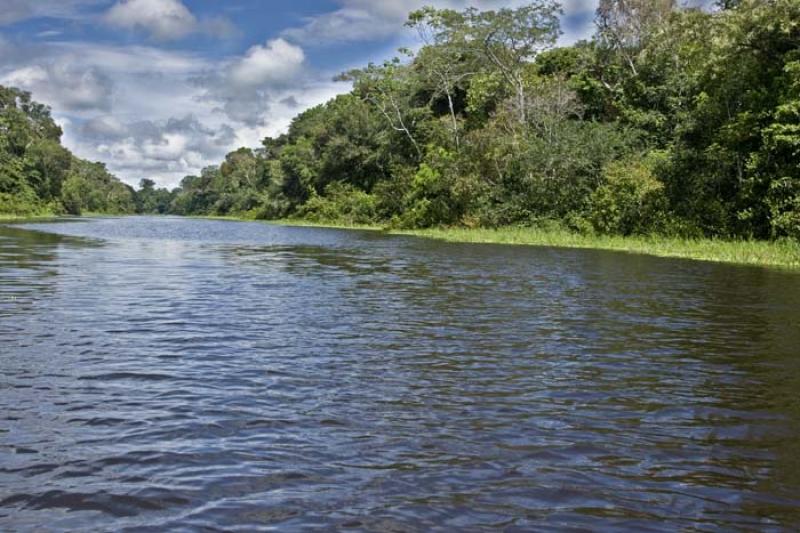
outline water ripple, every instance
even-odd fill
[[[0,227],[0,529],[19,531],[230,531],[340,529],[360,531],[515,530],[790,530],[800,522],[800,358],[800,277],[776,271],[590,251],[448,244],[370,233],[197,220],[140,217]]]

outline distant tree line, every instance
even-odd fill
[[[102,163],[93,163],[77,158],[59,142],[63,131],[52,119],[49,108],[32,100],[29,93],[17,89],[0,86],[0,213],[22,216],[45,214],[79,214],[86,211],[123,214],[135,212],[135,191],[110,174]]]

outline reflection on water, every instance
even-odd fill
[[[590,251],[447,244],[371,233],[166,218],[122,218],[0,228],[0,530],[114,530],[217,529],[230,530],[336,528],[364,530],[628,528],[636,530],[719,529],[787,530],[800,521],[800,276],[777,271]]]

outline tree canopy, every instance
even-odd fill
[[[29,93],[13,88],[0,86],[0,214],[31,215],[43,213],[54,214],[64,213],[79,214],[83,211],[118,213],[134,213],[134,190],[113,177],[101,163],[93,163],[77,158],[60,144],[62,132],[51,116],[49,108],[32,100]]]
[[[259,149],[240,148],[196,176],[187,176],[174,192],[143,182],[136,204],[140,211],[278,218],[290,216],[321,220],[419,227],[439,225],[490,226],[557,222],[579,231],[626,234],[640,233],[751,238],[800,237],[800,4],[795,0],[747,0],[718,2],[712,10],[686,8],[671,0],[602,0],[596,13],[597,31],[590,40],[557,48],[561,7],[553,0],[536,0],[522,7],[483,11],[424,8],[410,13],[407,25],[420,36],[419,48],[401,50],[395,58],[342,74],[354,84],[351,92],[297,115],[286,134],[264,140]],[[52,202],[66,186],[69,198],[85,198],[75,172],[88,181],[89,167],[75,164],[58,144],[59,132],[46,110],[23,94],[3,90],[0,123],[0,190]]]

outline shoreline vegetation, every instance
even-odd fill
[[[168,191],[144,176],[137,191],[114,177],[103,164],[81,160],[61,145],[62,132],[46,106],[33,101],[29,92],[0,86],[0,211],[20,221],[28,214],[157,214],[263,220],[283,224],[374,229],[447,241],[591,248],[731,263],[800,268],[800,24],[800,4],[795,0],[725,0],[706,8],[690,8],[672,0],[600,0],[596,13],[594,34],[586,40],[560,47],[562,9],[558,0],[530,0],[524,5],[496,10],[423,8],[410,13],[405,26],[419,34],[418,48],[398,50],[396,58],[343,73],[336,79],[351,83],[352,90],[297,115],[283,134],[264,138],[258,148],[240,147]]]
[[[244,216],[215,216],[209,215],[184,217],[189,218],[243,222],[256,222],[272,225],[295,227],[305,227],[382,232],[391,235],[409,236],[455,243],[476,244],[490,244],[545,247],[591,249],[631,253],[659,257],[786,269],[800,271],[800,243],[790,239],[771,241],[741,240],[729,240],[709,238],[690,239],[652,235],[648,236],[621,236],[590,234],[581,234],[562,227],[530,227],[512,226],[496,228],[443,227],[420,229],[399,229],[373,224],[363,224],[340,221],[323,222],[289,218],[272,220],[262,220]],[[58,215],[20,216],[0,214],[0,223],[35,221],[64,218]],[[81,217],[120,216],[88,213]]]
[[[400,51],[396,58],[343,73],[338,78],[352,83],[352,90],[295,116],[285,134],[265,138],[257,149],[242,147],[196,175],[186,176],[174,190],[158,188],[153,180],[142,180],[136,199],[141,212],[254,219],[308,226],[356,227],[451,241],[592,248],[701,260],[797,269],[800,264],[800,126],[800,8],[796,0],[715,2],[715,8],[695,9],[670,0],[600,1],[597,7],[594,36],[568,46],[558,46],[561,12],[558,1],[534,0],[515,8],[458,11],[425,8],[409,13],[407,26],[418,33],[420,48]]]
[[[627,236],[592,234],[583,234],[555,225],[549,227],[513,226],[494,228],[443,227],[419,229],[397,229],[374,224],[361,224],[344,221],[312,221],[301,219],[258,220],[251,217],[221,216],[209,216],[196,218],[237,221],[252,221],[275,225],[299,227],[312,227],[383,232],[392,235],[404,235],[456,243],[477,244],[491,244],[590,249],[622,252],[668,258],[677,258],[701,261],[800,270],[800,243],[791,239],[783,239],[774,241],[752,240],[729,240],[713,238],[683,238],[654,235],[642,236]]]

